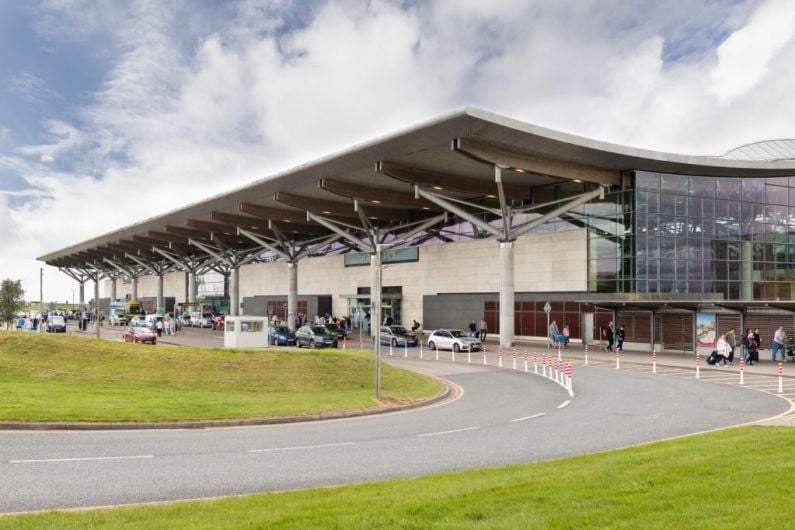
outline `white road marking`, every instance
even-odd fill
[[[561,409],[565,407],[571,403],[571,400],[567,400],[556,407],[559,409]]]
[[[122,456],[100,457],[67,458],[51,459],[40,459],[18,460],[12,460],[8,462],[12,464],[33,463],[65,462],[84,461],[118,460],[131,459],[154,458],[154,455],[137,455],[135,456]]]
[[[439,435],[455,433],[474,430],[479,429],[479,427],[469,427],[465,428],[453,430],[429,433],[417,435],[417,437],[426,437]]]
[[[513,422],[518,422],[536,418],[546,415],[546,413],[542,412],[543,413],[538,413],[533,415],[515,419],[511,420]]]
[[[304,446],[296,446],[279,448],[257,449],[249,450],[250,453],[269,452],[282,451],[303,450],[323,448],[343,446],[352,445],[356,444],[353,442],[344,442],[342,443],[335,443],[314,445]]]

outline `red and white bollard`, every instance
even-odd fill
[[[653,350],[652,354],[653,364],[653,373],[657,373],[656,360],[656,351]]]
[[[498,366],[501,367],[503,366],[502,357],[502,347],[499,347],[498,350]]]
[[[560,343],[558,343],[558,360],[562,360],[562,347]]]
[[[516,370],[517,367],[516,362],[516,348],[514,347],[512,347],[512,369]]]
[[[393,347],[391,342],[390,341],[389,350],[389,356],[393,356]]]
[[[483,350],[483,364],[486,365],[487,363],[487,351],[485,343],[484,342],[482,346]]]
[[[783,367],[782,363],[779,363],[778,366],[779,385],[778,389],[778,393],[783,393]]]
[[[547,364],[546,353],[542,354],[542,375],[547,378]]]
[[[534,374],[538,374],[538,359],[537,352],[534,352]]]
[[[616,369],[620,369],[620,352],[617,348],[615,352],[616,362]]]
[[[455,362],[455,355],[456,351],[455,347],[452,347],[451,350],[451,362]]]
[[[589,362],[589,355],[588,357],[589,352],[589,348],[588,344],[585,344],[585,360],[584,362],[585,366],[588,366]]]
[[[435,349],[435,355],[436,353],[435,360],[439,361],[439,346],[437,342],[435,345],[434,343]]]
[[[571,395],[572,391],[572,369],[570,361],[565,363],[566,388],[569,392]]]
[[[423,344],[421,340],[419,341],[420,355],[420,359],[423,359]]]
[[[528,354],[527,350],[524,350],[524,371],[527,372],[528,372]]]
[[[404,358],[408,358],[408,340],[405,340],[404,343]]]
[[[696,379],[700,379],[700,355],[697,351],[696,356]]]
[[[346,350],[346,337],[343,337],[343,350]]]
[[[471,363],[471,357],[472,347],[471,342],[468,346],[468,357],[467,362],[470,363]]]
[[[740,373],[739,378],[740,376],[739,383],[740,385],[744,385],[744,360],[741,356],[739,367]]]

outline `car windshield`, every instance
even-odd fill
[[[210,313],[204,313],[202,316],[202,318],[207,318],[212,319],[213,317],[214,316]]]
[[[151,332],[148,328],[142,327],[135,327],[131,328],[133,332],[140,334],[150,334]]]
[[[310,329],[316,334],[327,334],[328,332],[327,328],[323,326],[315,326]]]
[[[279,333],[289,333],[289,328],[288,328],[284,326],[279,326],[274,328],[274,332]]]
[[[408,334],[409,332],[405,327],[399,326],[392,326],[391,329],[394,334]]]
[[[337,325],[333,323],[328,323],[330,324],[326,324],[325,327],[330,330],[334,330],[338,329],[338,327]]]
[[[468,337],[468,334],[461,330],[450,330],[450,334],[451,333],[453,337],[459,338],[464,337]]]

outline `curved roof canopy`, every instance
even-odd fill
[[[722,156],[724,158],[738,160],[751,160],[760,161],[795,160],[795,139],[779,139],[756,142],[744,145],[731,150]]]
[[[184,255],[201,254],[194,243],[209,242],[227,249],[245,251],[261,247],[250,237],[240,236],[242,230],[268,241],[309,241],[333,234],[327,226],[316,221],[319,216],[350,226],[370,223],[375,227],[409,225],[442,212],[440,208],[417,192],[417,188],[443,193],[460,201],[498,202],[497,196],[513,205],[532,205],[535,189],[564,181],[580,181],[606,186],[618,184],[621,171],[635,169],[692,175],[733,176],[795,176],[795,161],[754,161],[669,154],[610,144],[544,128],[475,108],[465,108],[400,132],[353,147],[345,151],[254,182],[246,186],[44,255],[38,259],[54,266],[68,268],[102,264],[105,259],[134,264],[128,256],[134,254],[141,260],[161,258],[155,249],[169,249]]]

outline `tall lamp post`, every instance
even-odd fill
[[[40,304],[39,312],[42,318],[43,318],[44,314],[43,307],[43,268],[40,268]]]

